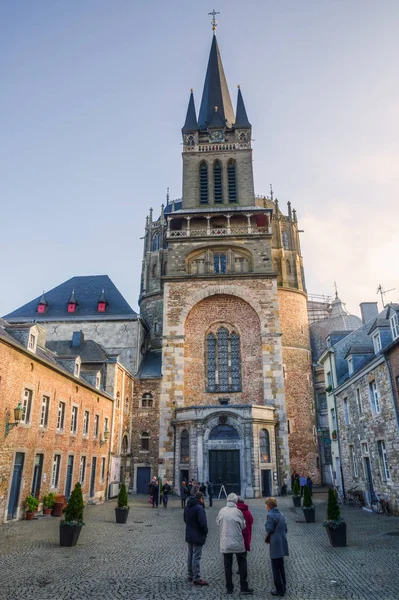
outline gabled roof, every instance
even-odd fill
[[[125,300],[122,295],[107,275],[97,276],[76,276],[54,288],[46,293],[47,308],[45,313],[37,313],[37,306],[40,298],[36,298],[23,306],[3,317],[10,323],[33,321],[43,322],[48,321],[68,321],[89,320],[136,319],[137,315]],[[79,303],[74,313],[67,313],[67,305],[73,290]],[[103,290],[108,304],[106,312],[98,313],[97,308],[98,300]]]
[[[215,110],[215,106],[217,106],[224,126],[230,127],[234,124],[235,118],[230,96],[217,41],[215,34],[212,40],[212,42],[202,97],[198,121],[200,129],[206,129],[211,121]]]
[[[198,124],[195,107],[193,91],[191,90],[188,108],[187,111],[185,123],[182,129],[182,133],[193,132],[198,130]]]
[[[240,87],[238,89],[237,103],[236,116],[235,124],[235,128],[250,128],[251,125],[248,119],[247,114],[242,95]]]

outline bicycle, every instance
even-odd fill
[[[372,496],[371,505],[372,511],[378,514],[385,514],[389,516],[391,515],[389,503],[389,500],[388,500],[375,492],[373,492]]]
[[[362,491],[357,489],[359,487],[357,486],[353,486],[355,487],[351,488],[347,491],[347,495],[348,505],[351,506],[357,507],[361,507],[365,506],[365,501],[364,496]]]

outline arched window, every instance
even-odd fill
[[[201,162],[200,167],[200,203],[203,204],[207,204],[208,202],[208,167],[206,162]]]
[[[206,388],[208,392],[236,392],[241,391],[241,368],[240,345],[240,336],[235,332],[230,333],[225,327],[220,327],[216,335],[210,332],[207,336],[207,383]]]
[[[274,258],[273,261],[273,268],[275,272],[279,273],[279,260],[276,258]]]
[[[128,452],[128,439],[126,435],[123,438],[122,443],[122,447],[121,449],[122,455],[126,456]]]
[[[189,433],[186,429],[181,433],[181,437],[180,442],[181,442],[180,451],[180,461],[181,463],[185,463],[189,462]]]
[[[237,202],[237,192],[236,169],[236,165],[235,161],[229,161],[227,172],[228,176],[228,199],[229,203],[233,203]]]
[[[287,231],[283,229],[282,232],[282,244],[284,249],[289,249],[289,240]]]
[[[159,235],[156,233],[153,238],[152,246],[152,250],[154,251],[158,251],[159,247]]]
[[[227,268],[227,259],[226,254],[222,253],[214,253],[213,257],[214,259],[214,273],[224,273],[225,275]]]
[[[239,435],[236,429],[229,425],[216,425],[211,431],[209,436],[209,440],[230,440],[239,439]]]
[[[213,171],[214,195],[214,203],[223,203],[223,195],[222,172],[222,167],[220,162],[216,161]]]
[[[262,429],[260,432],[260,454],[261,462],[266,463],[270,463],[271,461],[270,450],[270,438],[269,433],[266,429]]]
[[[152,276],[153,278],[157,277],[158,265],[156,264],[154,264],[152,268]]]
[[[141,407],[144,408],[152,408],[153,404],[153,398],[151,393],[144,393],[141,400]]]
[[[289,260],[286,261],[286,266],[287,274],[290,275],[291,275],[292,271],[291,264]]]
[[[141,450],[146,451],[150,450],[149,449],[149,441],[150,437],[148,433],[147,432],[143,432],[141,435]]]

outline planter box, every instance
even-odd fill
[[[126,509],[122,508],[115,508],[116,522],[117,523],[121,524],[125,524],[127,521],[130,509],[131,508]]]
[[[52,516],[57,517],[61,517],[64,506],[63,502],[55,502],[54,506],[52,510]]]
[[[303,511],[304,517],[306,521],[306,523],[314,523],[315,521],[315,510],[314,508],[312,509],[302,509]]]
[[[294,507],[301,507],[301,497],[299,496],[293,496],[292,499],[293,499],[293,503]]]
[[[50,515],[52,514],[52,510],[54,509],[50,508],[43,508],[43,514],[46,515]]]
[[[333,547],[346,547],[346,523],[343,523],[339,528],[335,529],[327,527],[327,532],[330,542]]]
[[[82,527],[78,526],[63,526],[60,522],[60,546],[69,547],[75,546],[78,540]]]
[[[25,515],[26,520],[33,520],[34,516],[35,516],[35,512],[31,511],[27,511],[26,510]]]

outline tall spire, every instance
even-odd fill
[[[197,120],[195,106],[193,93],[193,89],[191,89],[189,102],[186,117],[185,123],[182,129],[182,133],[192,132],[198,130],[198,122]]]
[[[238,87],[237,106],[236,113],[235,128],[250,128],[251,125],[248,119],[240,87],[239,85]]]
[[[210,124],[214,116],[215,111],[215,107],[223,125],[230,127],[234,124],[235,118],[219,49],[217,42],[216,35],[213,35],[212,43],[210,53],[206,75],[198,121],[200,129],[206,129]]]

